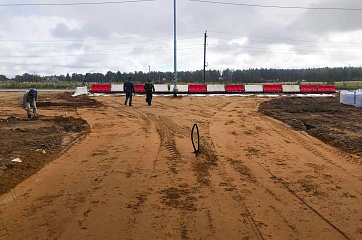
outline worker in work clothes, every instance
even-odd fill
[[[127,81],[124,83],[123,90],[126,94],[126,97],[124,105],[128,105],[127,104],[129,98],[129,106],[132,106],[132,94],[133,92],[135,96],[135,90],[134,85],[132,81],[132,79],[130,76]]]
[[[146,91],[146,103],[147,101],[148,105],[151,105],[152,99],[152,95],[154,91],[155,93],[155,89],[153,84],[151,80],[152,79],[148,79],[148,81],[146,82],[144,86],[144,90]]]
[[[23,98],[23,105],[27,112],[28,119],[30,119],[32,115],[31,113],[31,109],[32,107],[34,117],[37,117],[37,108],[36,103],[38,95],[37,90],[36,90],[33,88],[29,89],[31,90],[26,91]]]

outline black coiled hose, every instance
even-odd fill
[[[194,150],[194,152],[196,155],[197,157],[197,155],[200,151],[199,152],[200,146],[200,144],[199,139],[200,141],[199,130],[197,124],[195,123],[192,128],[191,133],[191,139]],[[194,131],[196,127],[197,139],[197,148],[196,148],[194,140]]]

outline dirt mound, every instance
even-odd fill
[[[37,103],[37,106],[41,108],[45,108],[45,109],[53,107],[62,107],[62,108],[66,107],[70,108],[89,107],[98,107],[102,105],[102,104],[95,100],[85,95],[80,95],[76,97],[71,97],[72,94],[68,92],[63,92],[65,93],[52,94],[54,93],[41,93],[41,97]]]
[[[338,97],[286,97],[282,98],[277,98],[270,101],[261,103],[258,110],[263,113],[286,123],[298,130],[306,131],[309,134],[323,141],[324,142],[352,153],[362,156],[362,139],[360,134],[362,131],[362,126],[361,122],[362,116],[362,109],[340,104]]]
[[[0,153],[0,195],[6,192],[36,172],[46,164],[56,158],[63,150],[68,148],[75,141],[90,131],[90,127],[86,121],[80,118],[57,116],[43,116],[44,110],[53,110],[57,111],[60,109],[72,112],[79,108],[93,108],[101,106],[100,102],[86,96],[82,96],[72,97],[70,92],[59,93],[49,92],[41,92],[37,104],[40,113],[39,118],[28,120],[24,113],[24,118],[19,117],[18,111],[12,116],[10,112],[4,110],[0,116]],[[0,105],[5,108],[18,107],[22,100],[22,94],[18,94],[17,101],[12,98],[7,94]],[[15,162],[11,160],[19,158],[22,162]]]
[[[0,195],[12,188],[25,179],[36,172],[47,163],[57,157],[63,150],[71,145],[78,138],[90,130],[88,123],[84,119],[70,117],[66,118],[62,117],[28,120],[12,117],[5,119],[0,119],[0,134],[2,138],[0,146],[0,151],[2,154],[0,160]],[[19,158],[22,162],[15,162],[11,160]]]

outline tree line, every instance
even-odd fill
[[[346,81],[360,81],[362,78],[362,67],[338,67],[332,68],[326,67],[324,68],[290,69],[254,68],[243,70],[226,69],[221,71],[219,70],[209,70],[205,71],[205,77],[203,70],[189,71],[177,71],[178,83],[241,83],[257,83],[280,82],[321,82],[330,83]],[[23,75],[18,75],[13,78],[9,79],[4,75],[0,75],[0,81],[31,82],[74,82],[101,83],[122,83],[131,77],[135,83],[145,83],[149,78],[156,83],[173,83],[174,76],[174,72],[164,72],[156,71],[146,72],[138,71],[126,73],[108,71],[106,74],[100,73],[94,73],[80,74],[76,73],[61,75],[42,76],[35,74],[24,73]]]

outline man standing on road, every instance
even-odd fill
[[[27,112],[28,119],[32,118],[31,117],[31,109],[32,107],[34,117],[37,117],[37,109],[36,104],[38,93],[37,95],[37,90],[36,90],[33,87],[24,94],[23,101],[23,105]]]
[[[127,104],[129,98],[129,106],[132,106],[132,93],[136,94],[135,91],[134,85],[132,81],[131,82],[132,78],[130,76],[127,81],[124,83],[123,90],[126,94],[126,97],[124,105],[128,105]]]
[[[86,84],[88,81],[88,74],[87,72],[83,79],[82,84],[83,87],[87,85]]]
[[[151,80],[152,79],[148,79],[148,82],[145,83],[144,88],[146,92],[146,103],[147,101],[148,105],[151,105],[152,99],[152,95],[154,91],[155,93],[155,89],[153,84]]]

